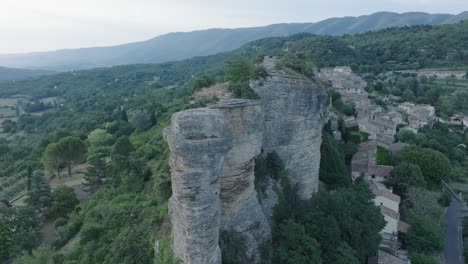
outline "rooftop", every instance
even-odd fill
[[[368,181],[369,186],[374,195],[378,197],[384,197],[395,202],[400,203],[401,199],[400,196],[399,196],[395,194],[387,188],[381,184],[375,182],[375,181],[369,180],[371,181]]]

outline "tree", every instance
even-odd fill
[[[27,203],[37,210],[41,210],[46,207],[50,204],[50,192],[51,194],[50,186],[47,180],[46,180],[42,171],[35,171],[32,176],[31,181],[31,189],[28,193]]]
[[[111,153],[111,156],[121,155],[122,156],[127,156],[132,152],[135,150],[128,137],[127,136],[123,136],[119,138],[118,138],[116,142],[113,146]]]
[[[155,126],[157,123],[156,110],[154,106],[149,109],[150,118],[150,122],[151,126]]]
[[[14,244],[14,242],[12,238],[12,232],[6,224],[0,219],[0,260],[7,258],[10,254],[10,252]]]
[[[414,264],[437,264],[439,263],[434,257],[428,256],[422,253],[413,253],[410,255],[411,263]]]
[[[409,249],[415,252],[424,253],[430,253],[439,252],[443,250],[444,244],[444,235],[440,227],[435,221],[426,217],[422,217],[414,220],[412,225],[407,235],[406,241]]]
[[[252,67],[250,63],[245,59],[240,57],[226,62],[225,67],[226,77],[229,82],[234,83],[241,83],[248,82],[250,79],[250,75]]]
[[[88,136],[88,140],[91,145],[95,147],[97,147],[105,145],[110,142],[111,138],[112,140],[112,135],[108,133],[103,129],[94,129]]]
[[[151,125],[151,123],[150,116],[146,112],[139,110],[141,111],[138,111],[131,116],[130,123],[135,127],[140,130],[144,130],[148,129]]]
[[[56,171],[59,178],[59,180],[61,176],[60,171],[64,168],[66,164],[65,163],[60,157],[60,151],[57,143],[50,143],[46,148],[42,156],[41,161],[44,167],[47,171]]]
[[[408,89],[407,89],[403,92],[402,96],[403,100],[408,101],[412,101],[416,99],[416,98],[412,90]]]
[[[18,207],[0,208],[0,222],[3,222],[12,232],[12,238],[14,246],[10,249],[10,256],[14,256],[13,257],[22,251],[30,252],[40,244],[41,240],[41,233],[39,230],[38,219],[37,214],[33,208],[29,206],[22,206]]]
[[[19,257],[14,260],[12,264],[46,264],[50,263],[50,257],[53,253],[53,251],[49,248],[44,247],[40,247],[34,250],[33,250],[31,254],[27,252],[23,252]]]
[[[16,125],[16,122],[13,121],[9,119],[7,119],[2,122],[3,133],[7,133],[11,132]]]
[[[351,182],[347,172],[345,161],[345,157],[344,153],[342,149],[338,143],[328,131],[323,131],[322,135],[323,141],[321,147],[320,174],[319,172],[320,180],[334,188],[350,186]]]
[[[354,250],[345,242],[341,242],[335,252],[332,256],[332,261],[329,263],[340,264],[360,264],[361,262],[356,258],[356,254]]]
[[[73,189],[73,188],[64,185],[60,185],[52,191],[51,200],[51,205],[49,209],[49,214],[58,217],[65,217],[74,210],[74,209],[79,203],[79,201]]]
[[[124,122],[128,122],[128,118],[127,113],[125,109],[122,109],[121,112],[121,120],[126,121]]]
[[[68,170],[68,176],[71,177],[71,168],[72,164],[78,162],[82,161],[85,157],[87,151],[87,147],[83,141],[76,137],[68,136],[70,137],[65,137],[61,139],[57,142],[57,150],[60,160],[66,162]]]
[[[107,165],[103,154],[98,153],[88,159],[88,163],[90,166],[85,174],[85,178],[86,182],[84,184],[92,194],[103,185],[108,173],[107,172]]]
[[[451,172],[451,166],[450,162],[446,156],[439,152],[431,149],[416,147],[418,146],[410,146],[403,149],[399,154],[397,158],[398,164],[405,162],[419,166],[426,182],[434,187],[439,185],[441,180],[448,178]]]
[[[452,200],[452,196],[447,192],[443,192],[439,197],[437,201],[438,201],[441,206],[445,207],[449,207]]]
[[[296,264],[304,263],[317,264],[322,263],[322,260],[320,256],[320,247],[316,240],[305,233],[304,227],[290,219],[285,222],[280,224],[277,230],[277,236],[273,259],[273,263]]]
[[[393,168],[390,174],[391,178],[385,183],[392,187],[395,193],[402,197],[406,197],[406,194],[410,186],[415,186],[424,187],[426,184],[420,168],[418,165],[412,164],[406,162],[402,162]]]
[[[373,195],[365,182],[361,180],[357,180],[352,188],[339,189],[334,192],[329,193],[321,192],[314,194],[312,206],[304,216],[303,222],[306,227],[306,231],[313,237],[317,237],[322,249],[329,249],[321,252],[324,263],[333,263],[333,255],[337,254],[336,249],[336,245],[342,242],[346,242],[352,249],[355,257],[359,262],[364,261],[366,257],[376,253],[381,239],[379,233],[385,225],[385,221],[379,210],[372,201]],[[333,226],[337,226],[338,233],[332,229],[326,232],[327,235],[322,235],[323,228],[328,225]],[[349,221],[349,219],[354,219],[354,221]]]
[[[282,209],[293,206],[290,201],[285,204],[285,199],[280,200],[275,209],[274,219],[277,226],[273,231],[273,244],[276,257],[283,261],[287,258],[313,250],[308,247],[312,244],[311,239],[319,241],[321,258],[324,263],[362,263],[367,256],[375,255],[381,238],[379,233],[386,224],[379,210],[373,203],[374,196],[365,182],[361,180],[357,180],[353,188],[343,188],[330,192],[319,192],[314,194],[312,206],[306,210],[289,210],[289,214],[284,213]],[[310,263],[300,261],[296,263]]]

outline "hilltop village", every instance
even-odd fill
[[[426,126],[431,127],[437,122],[465,127],[468,125],[468,116],[457,114],[445,120],[436,115],[435,107],[425,104],[417,104],[410,102],[406,102],[399,97],[391,95],[383,96],[367,92],[368,83],[361,77],[353,72],[350,66],[340,66],[329,68],[320,69],[319,77],[327,82],[332,93],[338,93],[345,104],[354,105],[353,114],[343,114],[334,107],[332,98],[330,99],[328,117],[335,140],[342,141],[346,133],[355,143],[359,143],[357,152],[351,158],[351,176],[353,181],[361,177],[365,179],[369,187],[375,196],[374,201],[379,208],[387,223],[381,233],[382,239],[378,256],[379,263],[409,263],[408,251],[401,249],[401,240],[408,232],[410,225],[400,219],[400,205],[402,198],[385,185],[391,177],[392,165],[401,151],[410,144],[396,141],[397,132],[406,131],[416,134],[418,130]],[[422,71],[407,72],[419,77],[464,79],[466,73],[457,71],[434,71],[426,70]]]

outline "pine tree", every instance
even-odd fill
[[[107,165],[103,154],[99,153],[87,159],[90,166],[85,174],[86,183],[84,184],[91,193],[93,193],[99,189],[104,183],[108,175]]]
[[[43,171],[35,171],[32,176],[31,181],[31,188],[28,194],[27,203],[37,210],[41,210],[49,205],[50,201],[51,189],[48,181],[45,179]]]
[[[122,109],[121,114],[121,118],[123,121],[128,122],[128,118],[127,113],[125,109]]]
[[[150,122],[151,126],[155,126],[157,124],[157,120],[155,112],[155,108],[153,106],[150,110]]]

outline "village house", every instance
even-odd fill
[[[387,188],[382,184],[372,180],[368,180],[368,184],[371,190],[375,196],[374,201],[375,205],[379,207],[381,212],[385,219],[386,225],[381,232],[383,234],[397,235],[399,230],[398,229],[400,219],[399,214],[400,197]]]
[[[436,120],[435,109],[433,106],[427,105],[418,105],[411,103],[406,102],[399,105],[398,108],[403,115],[407,122],[409,126],[417,130],[418,129],[428,125],[431,127]]]
[[[393,167],[384,165],[378,165],[376,159],[378,143],[375,139],[361,144],[359,146],[358,152],[353,155],[351,163],[352,178],[354,182],[357,178],[362,177],[367,180],[372,180],[378,182],[383,182],[388,178]]]
[[[379,248],[390,254],[379,254],[377,263],[388,263],[383,261],[392,259],[393,263],[407,263],[408,259],[400,248],[399,235],[403,234],[407,234],[410,226],[406,223],[400,220],[400,216],[399,211],[401,199],[398,195],[394,194],[392,189],[386,187],[383,183],[390,177],[390,173],[393,168],[392,166],[378,165],[376,159],[377,152],[379,143],[375,140],[359,144],[359,150],[353,155],[351,163],[352,177],[353,181],[360,177],[364,178],[375,197],[373,201],[376,206],[379,207],[380,211],[383,216],[386,223],[380,234],[382,238]],[[396,155],[407,145],[403,143],[391,143],[388,148],[392,155]]]

